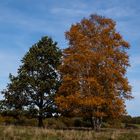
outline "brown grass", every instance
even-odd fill
[[[82,130],[81,131],[77,130],[63,130],[47,129],[32,127],[23,127],[17,126],[19,127],[13,126],[0,126],[0,140],[140,140],[140,131],[139,129],[135,130],[113,129],[104,129],[104,131],[99,132],[95,132],[91,130],[90,131]]]

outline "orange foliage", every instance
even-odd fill
[[[106,116],[115,118],[120,116],[125,113],[125,107],[124,100],[132,98],[131,93],[131,88],[125,75],[126,73],[126,69],[129,65],[129,57],[126,51],[129,47],[129,43],[124,40],[120,34],[116,31],[115,26],[115,22],[112,20],[101,16],[95,15],[91,15],[89,19],[83,19],[81,22],[71,26],[70,31],[66,32],[66,38],[69,42],[69,47],[64,50],[63,54],[63,61],[60,67],[60,71],[62,75],[62,83],[57,94],[56,102],[59,107],[61,111],[72,112],[77,113],[74,115],[78,115],[94,117],[101,117]]]

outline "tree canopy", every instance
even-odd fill
[[[69,47],[63,50],[63,58],[61,66],[59,67],[62,78],[62,83],[60,87],[57,95],[56,102],[63,114],[69,115],[86,116],[91,118],[94,127],[98,127],[103,117],[117,118],[126,113],[125,108],[125,99],[129,99],[132,98],[131,93],[131,87],[126,76],[126,71],[129,66],[129,57],[127,53],[127,50],[130,46],[116,30],[115,27],[115,22],[111,19],[96,15],[91,15],[90,18],[84,18],[82,21],[71,26],[70,30],[65,34],[67,39],[69,43]]]
[[[56,110],[56,106],[54,102],[54,95],[58,88],[60,79],[59,72],[58,74],[57,67],[58,67],[60,63],[61,53],[60,49],[57,47],[57,43],[55,42],[50,38],[46,36],[42,38],[39,42],[32,46],[22,60],[22,64],[18,70],[18,74],[17,77],[11,76],[11,82],[8,86],[7,90],[3,91],[4,97],[5,97],[5,101],[12,107],[18,107],[18,109],[22,109],[19,107],[25,107],[23,108],[29,111],[30,111],[30,115],[34,115],[34,117],[38,118],[39,123],[38,124],[39,126],[43,126],[43,120],[44,118],[52,116],[52,115]]]

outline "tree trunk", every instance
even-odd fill
[[[101,122],[100,118],[92,117],[91,118],[91,125],[93,130],[98,131],[100,130],[101,126]]]
[[[43,120],[43,119],[40,115],[38,118],[38,127],[44,127]]]
[[[40,99],[39,104],[38,108],[39,106],[39,110],[38,123],[38,127],[44,127],[43,120],[43,115],[42,111],[43,105],[43,93],[39,93]]]

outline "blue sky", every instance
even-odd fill
[[[0,90],[4,89],[8,81],[9,73],[15,74],[20,64],[21,59],[31,46],[39,40],[42,36],[47,35],[52,37],[56,41],[57,41],[60,48],[64,48],[68,46],[65,40],[64,32],[70,29],[71,24],[78,22],[84,17],[88,17],[90,14],[94,13],[105,16],[111,18],[116,21],[117,25],[117,31],[121,33],[126,40],[132,45],[129,51],[131,67],[129,68],[127,73],[130,83],[132,86],[132,93],[135,98],[132,100],[126,102],[127,110],[130,115],[136,116],[140,116],[140,108],[139,110],[140,102],[140,40],[140,0],[70,0],[8,0],[0,0]]]

